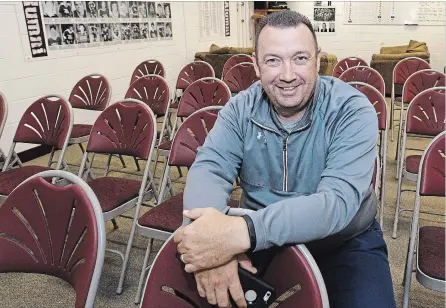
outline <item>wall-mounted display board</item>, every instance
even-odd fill
[[[344,1],[344,24],[382,24],[387,25],[391,24],[400,25],[445,25],[445,19],[446,3],[438,1],[415,1],[411,2],[389,1],[376,1],[372,2],[364,1]]]
[[[32,55],[34,57],[45,56],[52,51],[81,48],[87,48],[123,44],[130,44],[173,39],[172,25],[171,4],[167,2],[123,1],[42,1],[38,2],[23,2],[23,6]]]

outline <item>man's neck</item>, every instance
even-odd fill
[[[275,111],[278,117],[281,122],[296,122],[302,118],[307,108],[306,106],[304,109],[299,111],[299,112],[294,114],[290,116],[286,116],[282,115],[276,110]]]

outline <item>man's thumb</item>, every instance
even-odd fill
[[[189,210],[184,210],[183,213],[184,216],[190,219],[195,220],[199,218],[199,217],[203,215],[203,209],[199,208],[195,209]]]
[[[239,257],[238,260],[240,266],[244,269],[254,274],[258,273],[257,272],[257,269],[253,266],[251,261],[245,254],[244,257]]]

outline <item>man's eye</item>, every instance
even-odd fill
[[[269,65],[276,65],[280,62],[279,61],[278,59],[270,59],[266,60],[266,63]]]

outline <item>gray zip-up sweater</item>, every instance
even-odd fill
[[[330,77],[318,77],[314,96],[303,117],[289,134],[278,120],[259,81],[232,98],[219,113],[217,121],[207,137],[205,143],[199,150],[195,161],[188,174],[184,196],[184,209],[213,207],[225,212],[236,176],[240,176],[242,192],[241,207],[257,210],[249,215],[253,221],[257,242],[255,250],[265,249],[275,245],[306,243],[328,237],[342,242],[367,229],[372,223],[376,214],[376,197],[370,186],[377,150],[378,126],[376,113],[372,105],[363,94],[340,80]]]

